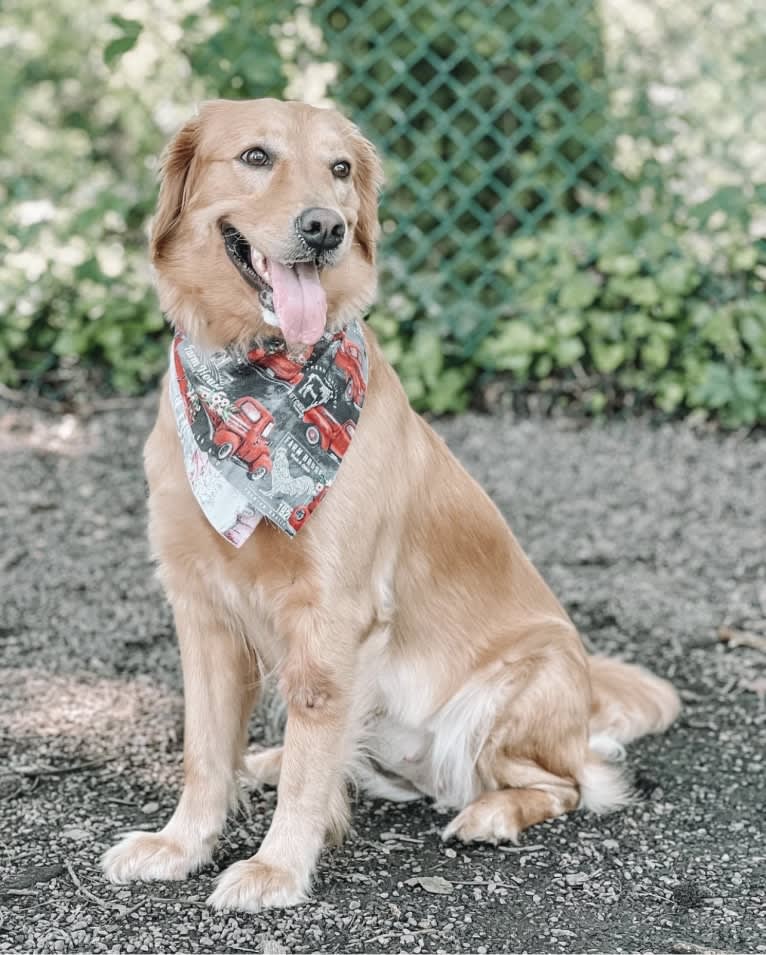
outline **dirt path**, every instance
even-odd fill
[[[447,820],[424,803],[403,807],[361,800],[355,807],[355,836],[323,857],[311,905],[256,916],[213,913],[203,905],[217,872],[258,845],[275,804],[272,792],[252,799],[246,814],[232,822],[211,866],[186,883],[115,887],[104,882],[96,865],[100,853],[126,828],[160,826],[174,806],[180,779],[180,674],[171,620],[146,555],[140,450],[153,409],[145,402],[89,420],[28,418],[0,407],[0,951],[87,952],[462,952],[703,951],[766,952],[766,772],[766,653],[756,648],[721,643],[722,625],[763,638],[766,633],[766,439],[698,438],[682,425],[654,430],[641,422],[579,428],[563,423],[467,417],[439,425],[447,441],[491,493],[593,647],[648,664],[676,681],[686,701],[685,715],[669,735],[632,746],[628,757],[644,800],[628,811],[604,819],[577,814],[532,830],[517,849],[443,846],[438,834]],[[429,892],[413,879],[440,875],[444,894]]]

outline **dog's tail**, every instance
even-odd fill
[[[607,812],[632,802],[632,789],[620,767],[613,764],[624,759],[624,744],[647,734],[664,732],[678,716],[681,705],[677,692],[669,682],[653,675],[643,668],[600,656],[589,657],[589,667],[592,690],[592,700],[590,722],[589,757],[578,780],[580,788],[582,806],[596,812]]]

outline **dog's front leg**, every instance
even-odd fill
[[[289,653],[281,674],[281,688],[288,705],[286,730],[279,777],[277,806],[272,823],[258,852],[250,859],[234,864],[224,872],[208,902],[216,908],[256,911],[266,907],[295,905],[306,899],[316,859],[327,837],[335,840],[348,824],[344,766],[351,735],[348,723],[353,677],[354,652],[353,626],[314,612],[305,612],[290,641]]]
[[[183,669],[185,705],[184,757],[184,789],[176,810],[166,826],[159,832],[131,832],[104,855],[102,862],[107,877],[114,882],[181,879],[209,861],[228,812],[237,800],[236,772],[241,762],[248,721],[258,688],[257,669],[254,658],[241,635],[225,628],[202,600],[186,597],[173,601]]]

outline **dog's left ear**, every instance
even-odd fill
[[[382,166],[374,146],[357,131],[352,141],[355,155],[354,168],[354,184],[360,199],[359,215],[355,231],[355,237],[365,257],[371,264],[375,262],[375,254],[377,241],[380,230],[378,218],[378,196],[384,180]]]
[[[151,228],[151,258],[156,262],[162,255],[167,242],[176,226],[189,196],[190,171],[200,138],[200,118],[194,118],[185,124],[166,148],[161,160],[161,184],[158,204]]]

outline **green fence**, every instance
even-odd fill
[[[382,261],[388,292],[405,289],[423,309],[462,316],[469,325],[502,313],[510,290],[498,277],[509,238],[518,230],[529,233],[551,215],[604,208],[604,199],[625,187],[625,177],[673,141],[687,117],[667,108],[707,84],[708,113],[694,125],[699,151],[718,150],[724,181],[735,171],[764,177],[763,169],[742,170],[741,156],[765,135],[754,123],[764,105],[764,66],[755,57],[756,39],[766,40],[756,0],[715,4],[705,0],[679,5],[666,0],[632,3],[589,0],[364,0],[317,0],[312,15],[322,31],[325,55],[338,71],[327,92],[350,112],[377,142],[386,158],[389,181],[383,212],[386,252]],[[717,103],[722,107],[729,96],[735,125],[728,133],[711,127]],[[747,38],[724,57],[714,44],[741,28]],[[621,136],[649,155],[619,158],[614,152]],[[734,65],[740,53],[745,53],[744,70]]]
[[[530,230],[548,215],[581,208],[590,190],[611,188],[618,178],[612,164],[614,128],[609,119],[609,98],[599,16],[593,0],[517,0],[477,3],[424,0],[349,2],[320,0],[313,14],[323,29],[328,58],[337,64],[338,75],[330,90],[377,142],[386,160],[389,182],[382,214],[385,242],[382,260],[385,290],[402,292],[422,309],[441,315],[452,330],[462,325],[480,340],[483,324],[492,322],[508,303],[507,281],[498,281],[501,259],[509,237],[519,228]]]

